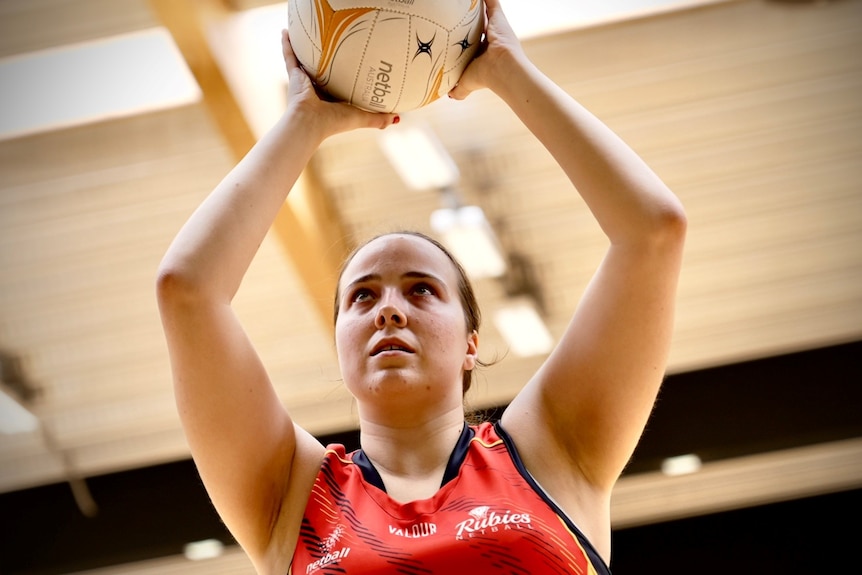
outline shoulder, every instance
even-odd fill
[[[335,446],[324,447],[318,440],[297,426],[296,437],[296,448],[279,508],[275,512],[271,520],[270,538],[262,562],[272,567],[271,572],[287,572],[287,566],[298,542],[303,517],[311,497],[315,483],[326,462],[331,459],[338,461],[338,454],[345,455],[343,446],[339,449]]]
[[[610,557],[610,500],[612,487],[598,486],[590,482],[582,472],[576,457],[568,450],[560,446],[552,435],[543,435],[536,430],[536,423],[515,414],[504,414],[500,427],[508,441],[517,465],[534,480],[543,492],[560,507],[562,511],[578,525],[588,540],[592,541],[603,557]]]

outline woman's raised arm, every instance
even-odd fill
[[[568,466],[592,488],[606,496],[629,459],[641,435],[664,376],[672,332],[675,297],[687,221],[680,202],[643,160],[605,125],[536,68],[525,55],[498,6],[498,0],[486,0],[489,20],[487,51],[468,70],[452,97],[464,98],[474,89],[487,87],[500,96],[554,157],[588,206],[609,240],[608,251],[555,350],[510,406],[503,418],[532,471],[547,465],[535,454],[552,457],[554,467]]]
[[[158,302],[170,355],[178,409],[194,459],[208,492],[225,523],[253,560],[261,560],[268,553],[273,530],[283,522],[285,502],[292,508],[286,512],[296,519],[296,531],[323,449],[310,435],[294,426],[276,394],[264,368],[232,310],[231,302],[252,260],[290,190],[319,144],[331,134],[359,127],[387,127],[396,116],[365,113],[346,105],[322,102],[295,60],[285,33],[284,52],[290,83],[288,109],[276,124],[231,171],[194,212],[177,235],[160,264],[157,283]]]

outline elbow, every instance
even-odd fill
[[[660,211],[659,222],[658,226],[660,236],[672,242],[681,244],[684,242],[688,226],[688,219],[684,208],[681,202],[674,196]]]
[[[685,240],[688,224],[686,212],[680,200],[675,195],[669,195],[658,202],[649,211],[649,215],[644,219],[645,225],[642,238],[646,238],[649,244],[663,247],[682,246]]]
[[[640,192],[632,195],[628,202],[624,201],[617,207],[619,218],[602,226],[612,245],[638,250],[643,249],[665,248],[683,245],[688,227],[688,219],[682,201],[660,182],[651,188],[642,188]]]
[[[193,300],[200,291],[196,286],[196,282],[191,278],[189,273],[185,272],[182,268],[162,262],[158,270],[155,284],[157,300],[161,309]]]
[[[182,260],[176,260],[166,257],[158,268],[155,284],[156,295],[158,304],[163,313],[171,309],[177,310],[223,303],[230,305],[235,289],[231,291],[230,286],[226,286],[222,277],[209,273]]]

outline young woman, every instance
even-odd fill
[[[450,97],[460,100],[485,87],[502,99],[552,154],[586,202],[609,239],[609,250],[554,351],[511,403],[497,425],[465,426],[462,392],[478,359],[478,314],[468,280],[453,259],[428,237],[409,233],[383,235],[360,247],[342,269],[336,303],[336,345],[344,383],[357,400],[362,450],[348,455],[338,445],[327,449],[292,420],[274,392],[264,368],[231,309],[232,298],[287,193],[321,141],[337,132],[366,127],[385,128],[399,120],[394,114],[369,114],[344,104],[321,101],[284,38],[284,56],[290,80],[289,106],[281,119],[198,208],[178,234],[161,264],[157,292],[172,363],[179,412],[200,474],[221,517],[262,575],[329,573],[606,573],[611,551],[610,495],[642,432],[663,377],[670,340],[686,222],[680,202],[638,156],[599,121],[540,72],[525,55],[496,0],[487,0],[486,49],[468,68]]]

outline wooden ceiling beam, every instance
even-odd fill
[[[848,439],[703,463],[703,468],[693,474],[669,477],[659,472],[641,473],[622,477],[614,489],[611,507],[612,523],[615,529],[620,529],[802,498],[862,488],[862,438]]]
[[[339,266],[346,253],[345,235],[337,215],[319,181],[308,167],[291,194],[291,199],[284,204],[273,226],[273,231],[290,258],[324,326],[332,333],[332,318],[331,301],[335,288]],[[157,19],[168,29],[202,91],[204,104],[238,162],[256,143],[256,136],[216,59],[207,39],[206,30],[208,23],[231,16],[230,3],[225,0],[148,0]]]

